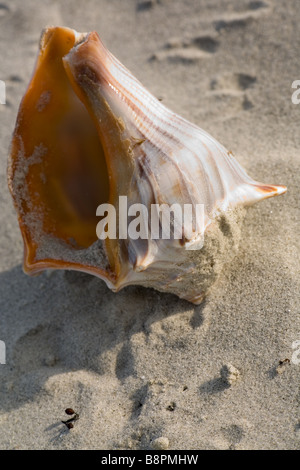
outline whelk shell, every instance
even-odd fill
[[[220,272],[229,253],[234,254],[239,236],[239,218],[245,206],[286,191],[286,187],[261,184],[250,178],[231,153],[203,130],[172,112],[150,94],[104,46],[97,33],[80,34],[68,28],[52,27],[43,31],[38,59],[32,79],[21,103],[12,142],[8,171],[8,183],[17,210],[24,243],[24,271],[31,275],[50,268],[78,270],[93,274],[104,280],[110,288],[116,291],[127,285],[138,284],[173,293],[194,303],[200,303]],[[109,202],[118,208],[119,195],[127,195],[128,204],[142,203],[148,208],[153,204],[204,204],[205,241],[202,250],[190,251],[200,238],[186,240],[184,225],[181,240],[111,240],[98,240],[96,234],[97,217],[96,210],[101,203]]]

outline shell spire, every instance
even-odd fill
[[[261,184],[250,178],[230,152],[203,130],[169,110],[144,88],[136,78],[105,48],[96,32],[80,34],[71,29],[58,27],[45,29],[40,44],[40,51],[33,76],[21,104],[13,137],[8,173],[8,182],[18,214],[20,226],[24,241],[24,270],[31,275],[48,268],[81,270],[99,276],[114,291],[130,284],[139,284],[174,293],[195,303],[199,303],[221,270],[225,251],[236,245],[238,211],[248,205],[286,191],[286,187]],[[96,233],[98,205],[109,204],[115,207],[118,233],[125,208],[121,204],[125,195],[128,207],[141,203],[149,214],[153,205],[204,206],[203,225],[193,231],[174,213],[172,231],[179,227],[182,235],[180,239],[109,237],[100,241]],[[231,237],[225,237],[223,231],[225,218]],[[207,240],[202,248],[204,232]]]

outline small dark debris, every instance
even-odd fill
[[[291,362],[290,359],[286,358],[287,359],[281,360],[279,361],[278,365],[275,370],[275,375],[279,375],[284,373],[283,372],[287,369],[285,368],[290,365]]]
[[[176,403],[174,402],[172,402],[168,405],[167,410],[172,412],[174,411],[176,407]]]
[[[286,358],[287,359],[281,360],[279,361],[279,365],[282,365],[288,363],[289,364],[290,363],[290,359]]]
[[[71,418],[65,421],[61,421],[62,423],[66,425],[66,426],[69,430],[75,427],[73,423],[79,419],[79,414],[75,412],[72,408],[67,408],[65,411],[66,414],[69,415],[75,415]]]

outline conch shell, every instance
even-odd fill
[[[173,293],[196,304],[200,303],[221,270],[228,252],[234,252],[238,235],[238,219],[243,207],[269,197],[284,193],[286,187],[261,184],[251,179],[230,152],[204,131],[169,110],[143,87],[132,75],[104,46],[96,32],[80,34],[69,28],[51,27],[43,32],[35,71],[20,107],[12,142],[8,171],[8,183],[17,210],[24,243],[24,271],[31,275],[50,268],[78,270],[93,274],[104,280],[114,292],[127,285],[138,284]],[[97,239],[96,228],[99,218],[96,214],[97,207],[104,203],[112,204],[120,216],[119,196],[127,196],[128,206],[139,203],[150,209],[151,204],[204,205],[204,226],[195,228],[193,237],[182,222],[182,239]],[[199,244],[205,232],[204,246]]]

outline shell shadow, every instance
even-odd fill
[[[230,388],[230,385],[223,381],[222,378],[218,377],[214,379],[213,379],[202,384],[199,388],[200,393],[203,394],[216,394],[221,393],[226,390]]]
[[[162,294],[156,291],[137,286],[130,286],[116,294],[111,292],[102,281],[92,276],[77,272],[56,271],[33,277],[25,276],[20,265],[0,274],[0,326],[1,340],[5,341],[7,361],[6,366],[0,366],[0,409],[10,410],[19,408],[25,403],[33,400],[51,376],[71,371],[82,370],[91,371],[100,375],[110,373],[122,382],[129,375],[134,375],[134,358],[129,345],[130,338],[137,333],[145,331],[145,327],[166,318],[189,310],[188,320],[190,328],[201,328],[203,321],[203,306],[195,306],[170,294]]]

